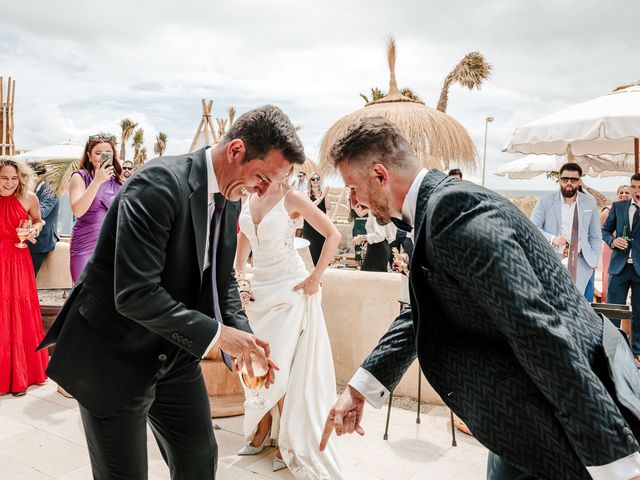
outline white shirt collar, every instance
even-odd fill
[[[403,202],[402,209],[402,213],[403,221],[413,227],[415,226],[415,214],[418,195],[423,180],[428,171],[427,169],[423,168],[418,172],[411,185]]]
[[[207,148],[205,151],[207,170],[207,188],[208,194],[210,198],[216,193],[220,191],[213,167],[212,158],[212,148]]]

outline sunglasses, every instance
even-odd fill
[[[312,181],[318,181],[321,179],[318,177],[313,177],[309,179]]]
[[[105,141],[110,141],[115,140],[115,136],[111,135],[105,135],[100,134],[96,135],[92,135],[87,138],[91,142],[104,140]]]
[[[567,183],[571,182],[573,184],[578,184],[580,180],[580,178],[570,177],[560,177],[560,181],[563,183]]]
[[[133,168],[131,167],[122,167],[122,170],[133,170]]]
[[[298,177],[299,178],[304,178],[304,175],[303,174],[299,174]]]

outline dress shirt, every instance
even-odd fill
[[[631,231],[633,227],[633,219],[636,209],[640,208],[636,202],[632,201],[631,200],[628,212],[629,222],[629,230],[628,235],[630,236],[631,235]],[[627,263],[633,263],[632,256],[632,250],[633,249],[629,248],[629,255],[627,261]]]
[[[593,480],[627,480],[640,474],[640,453],[636,452],[606,465],[600,466],[587,466],[586,468]],[[390,392],[380,381],[364,368],[360,367],[349,382],[351,386],[364,396],[369,403],[376,408],[381,408]],[[417,175],[408,191],[402,206],[402,216],[404,221],[413,227],[415,226],[415,214],[418,195],[422,181],[428,170],[423,168]],[[634,215],[630,207],[630,218]],[[573,222],[573,215],[569,221]],[[577,200],[573,207],[574,212]],[[563,224],[565,222],[563,213]]]
[[[365,226],[366,230],[366,234],[365,236],[367,243],[372,244],[379,243],[387,240],[389,243],[395,240],[397,228],[391,223],[383,226],[378,223],[376,217],[369,213]]]
[[[214,194],[219,192],[219,188],[213,167],[212,158],[212,148],[207,148],[205,154],[206,158],[207,174],[208,210],[206,230],[207,233],[206,238],[204,253],[203,272],[211,265],[211,260],[208,255],[210,238],[209,239],[209,234],[212,218],[215,211]],[[216,333],[206,350],[203,358],[205,357],[217,342],[221,333],[222,319],[219,319],[220,323]]]
[[[349,382],[349,384],[365,397],[368,402],[376,408],[381,408],[390,392],[381,382],[366,369],[360,367]],[[403,220],[412,227],[414,227],[416,205],[420,187],[424,178],[427,173],[427,169],[421,169],[412,183],[403,202],[402,211]],[[374,217],[370,213],[369,218]]]

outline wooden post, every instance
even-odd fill
[[[5,107],[3,87],[4,82],[4,78],[0,76],[0,156],[3,156],[5,153]]]
[[[4,93],[4,77],[0,77],[0,155],[7,155],[11,156],[15,154],[14,135],[14,110],[15,88],[15,80],[12,81],[11,77],[8,78],[6,93],[6,101]]]

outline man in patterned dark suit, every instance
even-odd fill
[[[511,202],[489,190],[464,181],[453,180],[438,171],[424,171],[409,145],[390,121],[372,117],[354,125],[333,148],[330,156],[352,192],[352,201],[368,206],[381,223],[392,221],[399,226],[414,226],[414,248],[410,276],[412,310],[401,313],[363,364],[328,415],[320,450],[334,428],[337,434],[364,433],[360,425],[365,399],[378,409],[417,355],[426,378],[445,402],[470,428],[478,440],[489,449],[488,479],[640,479],[640,378],[627,344],[611,322],[597,315],[572,283],[571,278],[536,227]]]

